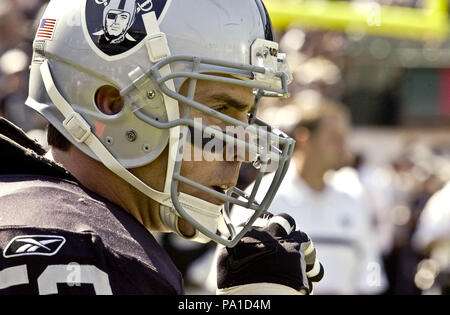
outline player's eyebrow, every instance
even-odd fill
[[[213,95],[208,97],[208,99],[214,102],[218,102],[223,103],[232,107],[241,112],[248,111],[250,112],[253,108],[254,107],[254,103],[249,104],[241,101],[227,94],[215,94]]]

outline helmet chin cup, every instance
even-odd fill
[[[186,235],[182,233],[179,227],[179,219],[181,218],[177,213],[175,209],[166,206],[160,205],[160,216],[161,220],[166,227],[168,227],[171,231],[188,240],[200,243],[207,243],[212,240],[201,233],[196,229],[194,229],[194,234],[190,236],[186,236]]]
[[[203,227],[210,231],[216,231],[222,212],[223,206],[211,203],[190,195],[180,193],[178,199],[183,209],[188,213],[190,220],[186,220],[188,224],[194,220],[200,224]],[[184,235],[180,229],[179,224],[179,219],[187,217],[179,214],[175,206],[171,207],[160,205],[160,218],[165,225],[174,232],[184,238],[201,243],[206,243],[212,240],[202,233],[196,228],[193,226],[195,231],[193,235],[189,236]]]

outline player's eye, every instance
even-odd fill
[[[221,112],[224,112],[228,110],[228,106],[226,105],[221,105],[214,107],[214,110]]]
[[[127,15],[124,15],[120,16],[122,20],[125,20],[129,17]]]

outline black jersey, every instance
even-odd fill
[[[62,168],[42,156],[43,150],[35,143],[26,138],[22,132],[4,120],[0,119],[0,263],[0,294],[183,294],[183,285],[181,275],[165,252],[158,244],[149,231],[123,209],[85,188]]]

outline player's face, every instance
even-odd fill
[[[349,129],[349,125],[346,118],[341,115],[331,115],[323,118],[317,130],[311,138],[311,154],[314,155],[314,159],[321,162],[324,169],[335,169],[341,167],[348,162],[350,155],[347,145],[347,138]]]
[[[224,192],[222,186],[232,187],[236,185],[238,178],[241,162],[248,159],[248,153],[245,157],[238,149],[228,147],[221,142],[216,142],[211,138],[205,135],[204,137],[200,134],[190,134],[192,141],[187,143],[181,169],[181,175],[220,192]],[[223,83],[203,81],[198,81],[194,100],[211,108],[246,123],[248,122],[248,114],[254,104],[254,94],[251,88],[237,86]],[[223,131],[230,130],[230,126],[218,119],[210,116],[195,109],[191,109],[191,118],[201,122],[206,125],[219,127]],[[180,184],[180,190],[187,193],[216,204],[223,204],[224,201],[213,197],[206,193],[184,184]],[[187,82],[181,88],[180,92],[185,95],[187,94]],[[185,105],[181,104],[181,114],[184,113]],[[200,137],[204,138],[203,144],[197,141]],[[240,138],[243,140],[248,141],[248,138]],[[241,137],[242,133],[235,136]]]
[[[214,153],[221,156],[222,152],[201,152],[201,160],[196,159],[194,155],[202,150],[202,146],[196,146],[187,141],[185,152],[191,152],[183,157],[181,175],[220,192],[220,186],[224,185],[232,187],[236,185],[241,164],[237,159],[228,159],[210,158]],[[223,83],[198,81],[194,100],[243,122],[248,122],[248,114],[254,104],[254,95],[252,89]],[[133,174],[150,186],[160,191],[164,189],[166,175],[168,155],[168,148],[152,163],[132,170]],[[223,200],[214,197],[209,194],[180,182],[178,190],[215,204],[224,204]],[[215,125],[225,131],[226,124],[222,121],[196,110],[192,109],[190,118],[201,119],[202,124]],[[153,205],[149,214],[152,218],[150,229],[157,231],[162,231],[166,230],[160,221],[158,209],[154,201],[149,200]],[[180,94],[187,95],[187,83],[180,88]],[[183,115],[185,108],[185,104],[180,104],[180,114]],[[248,160],[248,155],[244,157],[240,155],[238,160],[243,161]]]
[[[108,34],[115,37],[118,36],[122,35],[126,30],[130,19],[130,15],[128,12],[120,10],[109,10],[106,16],[106,30]]]

